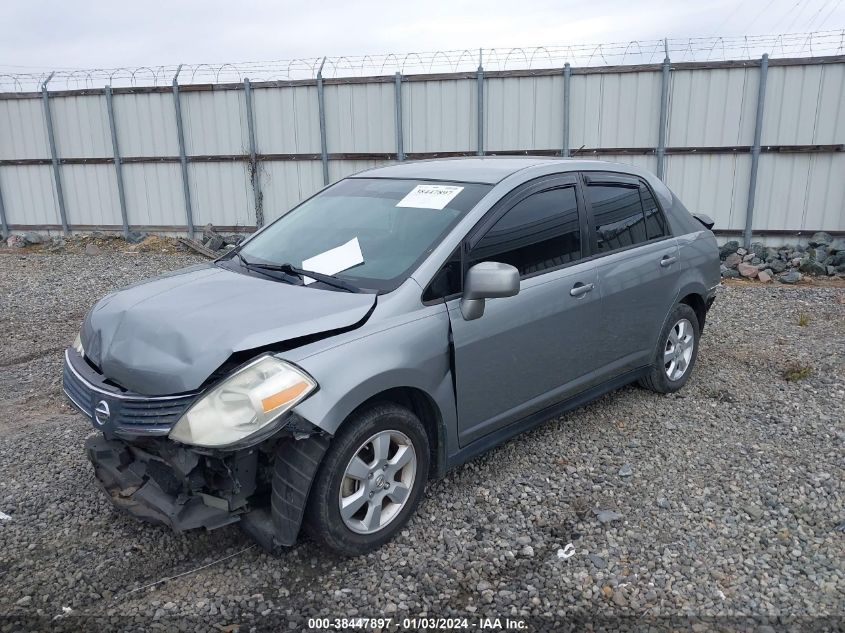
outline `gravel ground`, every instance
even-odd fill
[[[471,626],[484,616],[524,620],[530,630],[553,629],[574,618],[603,619],[610,626],[666,623],[669,616],[695,618],[697,628],[739,628],[723,617],[792,617],[799,628],[838,629],[845,621],[845,290],[830,287],[732,286],[722,288],[707,325],[693,379],[681,393],[665,398],[630,386],[514,440],[432,484],[418,513],[395,541],[365,558],[339,559],[306,540],[275,558],[261,551],[235,527],[179,535],[116,514],[98,488],[81,449],[90,425],[61,402],[59,381],[62,349],[72,340],[88,307],[107,291],[148,276],[199,261],[190,255],[105,253],[101,255],[0,254],[0,510],[11,517],[0,528],[0,631],[58,626],[133,629],[231,630],[279,626],[308,631],[308,617],[466,616]],[[810,369],[806,379],[787,381],[783,372]],[[564,560],[557,553],[570,542],[576,554]],[[186,575],[149,587],[145,585],[181,574]]]

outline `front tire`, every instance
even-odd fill
[[[639,381],[641,386],[655,392],[665,394],[677,391],[685,385],[691,375],[697,356],[699,343],[700,327],[695,311],[687,304],[679,303],[674,308],[660,336],[652,366],[648,374]]]
[[[345,422],[330,445],[313,485],[306,512],[306,526],[312,536],[339,553],[352,556],[366,553],[378,548],[393,537],[405,524],[420,502],[429,471],[429,441],[422,423],[410,410],[392,403],[379,403],[356,414]]]

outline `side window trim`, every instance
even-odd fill
[[[596,172],[583,172],[585,182],[588,185],[596,184],[597,185],[605,184],[610,185],[621,185],[625,186],[638,187],[642,181],[639,177],[620,173]]]
[[[575,192],[579,225],[581,257],[577,260],[524,275],[520,279],[528,279],[581,263],[587,259],[585,254],[588,241],[586,227],[585,199],[579,185],[580,178],[578,172],[568,172],[539,178],[519,186],[507,194],[498,202],[489,211],[468,233],[462,243],[462,275],[465,276],[471,260],[470,255],[472,250],[495,224],[500,219],[516,206],[531,196],[537,194],[552,190],[573,187]]]

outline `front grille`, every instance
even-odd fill
[[[166,397],[151,397],[105,388],[104,377],[98,374],[90,376],[91,382],[80,374],[95,374],[94,370],[81,359],[72,357],[76,353],[70,350],[66,354],[63,375],[64,390],[69,399],[86,415],[91,418],[94,426],[108,434],[129,435],[166,435],[196,398],[196,394]],[[95,409],[100,401],[106,402],[110,411],[108,421],[101,425],[94,416]],[[96,381],[97,386],[91,383]]]

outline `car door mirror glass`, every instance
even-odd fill
[[[473,266],[467,271],[461,303],[461,311],[465,320],[473,320],[481,317],[484,312],[485,300],[491,298],[509,297],[518,294],[520,287],[520,275],[518,269],[511,265],[495,262],[482,262]]]

